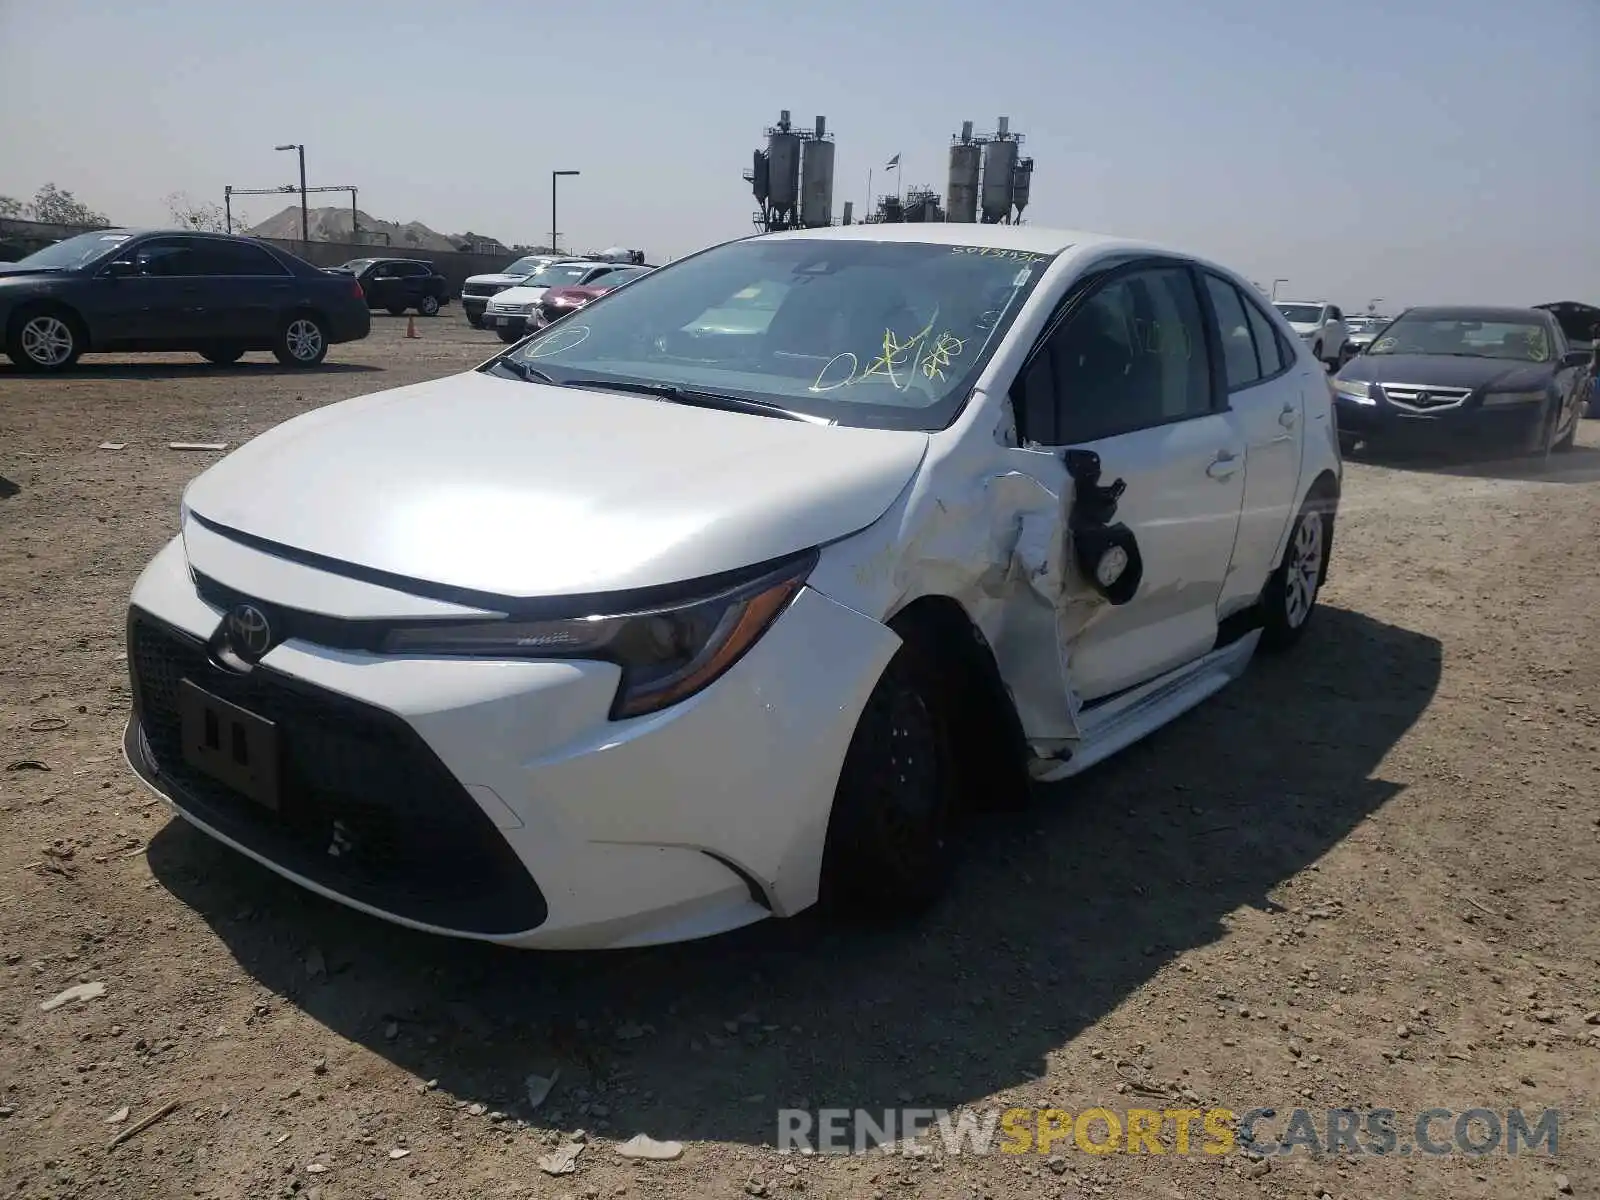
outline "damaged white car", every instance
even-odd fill
[[[701,251],[611,293],[470,372],[310,411],[250,442],[195,479],[184,495],[181,532],[148,566],[133,591],[127,630],[135,707],[124,744],[133,769],[190,821],[245,854],[322,895],[420,929],[529,947],[616,947],[701,937],[827,901],[877,911],[927,904],[947,882],[966,810],[1021,802],[1033,780],[1068,777],[1155,729],[1240,676],[1257,647],[1285,648],[1306,631],[1328,564],[1342,471],[1327,379],[1309,349],[1237,273],[1166,248],[1022,226],[864,225],[754,237]]]

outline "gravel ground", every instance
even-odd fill
[[[310,406],[465,369],[499,347],[450,309],[409,342],[390,318],[318,373],[283,371],[263,355],[226,370],[184,356],[88,361],[68,379],[32,380],[0,367],[0,1116],[0,1194],[21,1196],[408,1197],[1320,1197],[1347,1198],[1600,1196],[1595,1109],[1600,1073],[1600,647],[1595,630],[1600,422],[1550,471],[1512,464],[1351,463],[1329,589],[1309,640],[1102,769],[1042,794],[1034,811],[976,830],[954,895],[915,927],[844,932],[803,917],[668,951],[556,955],[504,952],[400,931],[305,894],[186,828],[132,781],[118,750],[128,707],[122,617],[136,572],[175,527],[179,488],[217,455],[166,449],[170,440],[239,442]],[[1562,1110],[1557,1152],[1445,1156],[1086,1154],[1069,1138],[1043,1153],[780,1156],[776,1109],[787,1107],[1274,1109],[1260,1136],[1278,1137],[1293,1106],[1396,1109],[1403,1132],[1423,1109]],[[636,1132],[685,1144],[677,1161],[630,1162],[615,1147]],[[537,1162],[583,1130],[575,1172],[550,1177]],[[104,994],[42,1012],[42,1002],[76,983],[104,984]],[[551,1098],[530,1111],[524,1078],[560,1070]],[[108,1142],[173,1102],[179,1107],[114,1148]]]

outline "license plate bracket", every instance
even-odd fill
[[[179,683],[179,704],[183,755],[185,762],[275,813],[280,807],[280,740],[276,723],[208,692],[184,678]]]

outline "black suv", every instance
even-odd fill
[[[7,357],[24,369],[58,371],[71,367],[83,352],[195,351],[217,365],[235,362],[247,351],[272,351],[285,366],[310,367],[322,362],[330,345],[366,338],[371,330],[371,317],[359,287],[349,277],[335,277],[269,244],[243,237],[185,231],[106,229],[70,237],[13,263],[0,264],[0,329]]]
[[[429,317],[436,315],[441,307],[449,302],[449,283],[431,263],[423,260],[387,258],[367,258],[353,260],[330,270],[354,276],[360,283],[371,309],[384,309],[393,316],[400,316],[409,309],[414,309],[421,315]]]

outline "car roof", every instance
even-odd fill
[[[755,235],[762,240],[892,241],[959,246],[967,245],[1045,254],[1058,254],[1066,250],[1115,243],[1130,244],[1108,234],[1024,225],[961,223],[867,223]],[[1164,250],[1168,248],[1149,245],[1151,250]]]
[[[1533,322],[1543,323],[1553,320],[1553,316],[1546,311],[1530,307],[1492,306],[1417,306],[1407,310],[1405,315],[1430,320],[1475,320],[1497,322]]]
[[[1288,304],[1324,307],[1330,306],[1331,302],[1324,300],[1310,300],[1278,299],[1270,302],[1279,305]]]

